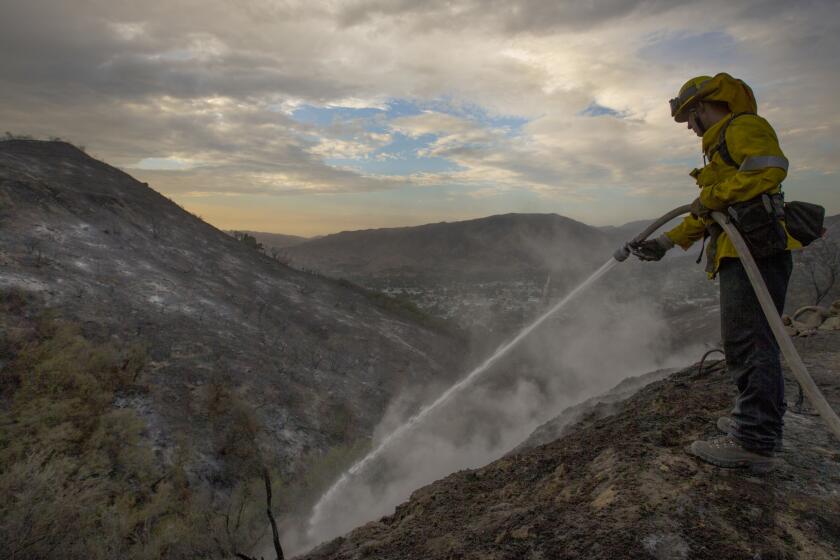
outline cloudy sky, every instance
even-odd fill
[[[698,138],[671,120],[667,101],[690,76],[726,71],[749,82],[757,94],[760,112],[775,126],[791,163],[787,197],[823,203],[831,213],[840,212],[839,178],[840,2],[829,1],[491,0],[145,0],[0,0],[0,131],[44,137],[58,136],[86,146],[89,153],[131,173],[218,227],[260,230],[310,236],[344,230],[450,221],[510,212],[556,212],[598,226],[651,217],[694,198],[696,188],[686,172],[701,163]]]

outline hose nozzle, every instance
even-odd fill
[[[616,261],[621,262],[625,261],[629,257],[630,253],[629,244],[625,244],[625,245],[621,247],[614,252],[613,257]]]

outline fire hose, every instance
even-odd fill
[[[724,213],[714,211],[711,216],[721,226],[735,247],[773,334],[788,365],[805,394],[833,434],[840,440],[840,419],[813,380],[795,347],[791,338],[787,333],[762,276],[742,236]],[[690,205],[685,205],[671,211],[652,223],[642,232],[633,239],[631,243],[643,241],[654,232],[672,219],[689,212]],[[626,260],[630,253],[626,245],[615,252],[614,257],[619,262]]]

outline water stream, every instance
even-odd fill
[[[347,484],[373,461],[382,454],[386,448],[409,431],[433,411],[448,401],[461,390],[468,386],[551,316],[574,299],[619,262],[612,258],[561,300],[527,326],[514,338],[501,346],[488,358],[466,376],[448,389],[430,404],[426,406],[388,435],[372,450],[364,457],[357,462],[336,481],[320,499],[314,507],[309,523],[309,536],[314,539],[316,529],[320,524],[334,499]]]

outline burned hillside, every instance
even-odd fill
[[[293,270],[202,221],[144,184],[64,142],[0,141],[0,291],[2,302],[0,373],[4,374],[3,411],[3,470],[22,469],[24,464],[8,462],[49,452],[47,441],[64,437],[75,416],[64,427],[45,417],[31,448],[12,448],[12,437],[30,421],[21,411],[47,411],[58,402],[66,407],[54,418],[65,418],[74,405],[64,397],[93,398],[98,417],[111,411],[130,418],[132,441],[149,452],[149,472],[177,466],[191,492],[217,488],[230,497],[244,465],[262,462],[290,484],[301,482],[303,469],[314,485],[313,465],[324,458],[336,469],[349,459],[332,452],[362,447],[394,394],[408,387],[444,381],[460,369],[464,343],[451,331],[408,308],[349,284]],[[97,424],[86,423],[73,446],[89,442]],[[82,463],[106,480],[115,473]]]
[[[840,454],[838,445],[816,416],[791,411],[786,415],[786,440],[776,471],[759,477],[747,471],[722,470],[700,462],[685,453],[684,447],[695,439],[715,435],[715,420],[731,411],[734,393],[723,362],[710,362],[702,372],[694,365],[648,385],[624,401],[593,402],[571,427],[561,419],[542,428],[522,448],[482,468],[458,472],[416,491],[395,513],[368,524],[301,557],[309,560],[377,558],[552,559],[578,558],[737,559],[805,558],[834,559],[840,555]],[[840,409],[840,332],[825,331],[797,343],[812,375],[836,410]],[[788,377],[788,403],[796,401],[796,385]]]

